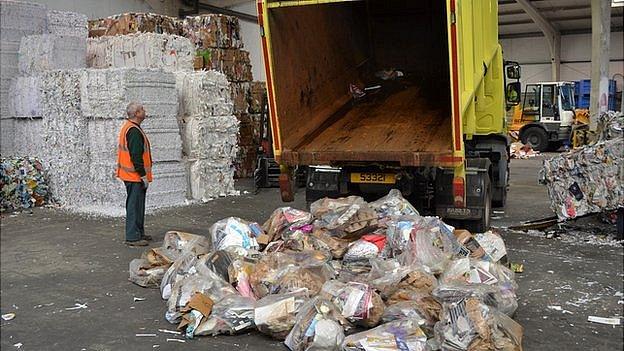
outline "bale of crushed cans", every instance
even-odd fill
[[[552,209],[561,221],[593,213],[598,213],[624,207],[624,142],[624,115],[620,112],[610,111],[601,115],[598,124],[598,140],[593,144],[579,148],[544,161],[539,177],[539,182],[547,186]]]
[[[9,157],[5,158],[0,158],[0,212],[34,208],[36,206],[41,206],[49,202],[50,198],[50,194],[43,167],[40,161],[35,158],[29,157]]]
[[[162,247],[150,249],[130,264],[130,281],[143,286],[160,287],[162,299],[167,300],[165,318],[172,323],[189,339],[204,335],[234,335],[254,329],[274,339],[282,341],[292,351],[316,350],[407,351],[443,350],[522,350],[523,328],[511,318],[517,307],[515,275],[507,266],[506,250],[502,237],[491,231],[474,235],[466,230],[457,230],[435,217],[423,217],[396,189],[371,204],[356,196],[338,199],[322,199],[312,204],[310,212],[287,207],[278,208],[263,225],[234,217],[223,219],[212,225],[208,236],[176,232],[167,233]]]

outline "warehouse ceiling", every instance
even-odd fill
[[[530,2],[538,11],[543,16],[557,29],[563,34],[591,33],[591,0],[531,0]],[[499,37],[504,38],[522,37],[543,36],[542,32],[531,18],[515,0],[498,0],[499,6]],[[623,21],[624,7],[611,7],[611,31],[622,31],[624,25]]]
[[[563,35],[568,34],[591,33],[591,0],[529,0],[532,5]],[[498,0],[499,6],[499,32],[501,38],[530,37],[543,36],[542,32],[532,19],[515,0]],[[612,31],[622,31],[624,27],[624,6],[616,6],[624,0],[612,0],[615,5],[612,7],[611,24]],[[255,2],[255,0],[199,0],[201,3],[223,8],[227,8],[249,2]],[[195,0],[183,0],[182,2],[188,4]]]

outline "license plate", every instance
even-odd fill
[[[364,183],[385,184],[394,184],[396,181],[395,174],[378,173],[351,173],[350,179],[352,183]]]

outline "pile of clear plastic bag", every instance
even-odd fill
[[[131,280],[143,286],[159,286],[162,297],[167,300],[165,319],[178,325],[188,339],[206,335],[231,335],[255,329],[286,344],[292,351],[318,351],[351,350],[374,351],[461,350],[465,351],[496,350],[521,351],[522,328],[510,318],[518,307],[514,274],[507,266],[507,251],[502,237],[495,232],[473,233],[449,226],[436,217],[423,217],[395,190],[386,196],[370,204],[359,197],[320,200],[312,204],[310,213],[288,207],[276,209],[262,227],[253,222],[233,217],[216,222],[210,229],[208,237],[176,232],[167,233],[163,246],[149,250],[130,264]]]

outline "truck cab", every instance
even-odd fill
[[[575,115],[574,82],[543,82],[526,85],[523,103],[520,108],[515,110],[511,131],[519,131],[519,138],[523,143],[531,146],[534,150],[545,151],[558,148],[562,143],[570,140],[571,133]]]

